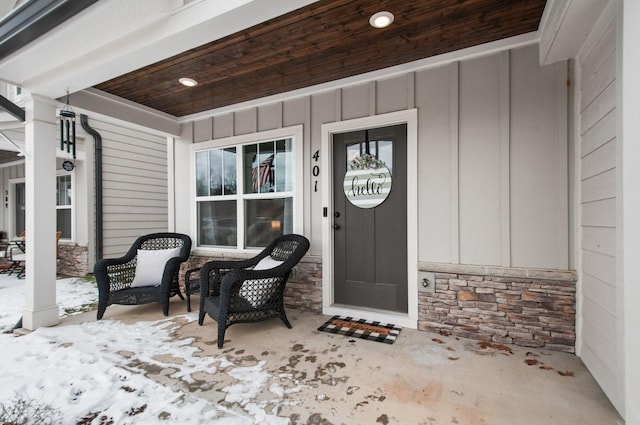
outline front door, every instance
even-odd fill
[[[407,263],[407,124],[392,126],[352,132],[333,134],[333,140],[334,254],[334,304],[386,310],[404,313],[408,312]],[[366,169],[371,171],[355,171],[358,169]]]

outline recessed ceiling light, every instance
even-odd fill
[[[384,28],[390,25],[394,20],[394,15],[390,12],[386,11],[382,11],[372,15],[369,21],[370,25],[375,28]]]
[[[197,85],[198,83],[197,81],[191,78],[188,78],[184,77],[179,79],[179,82],[185,86],[189,87],[193,87]]]

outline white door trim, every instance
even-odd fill
[[[390,113],[321,125],[321,150],[323,154],[321,160],[323,220],[322,229],[323,314],[334,315],[344,315],[390,323],[416,330],[418,317],[417,262],[418,254],[417,227],[418,223],[417,204],[417,148],[418,144],[417,129],[417,108]],[[334,275],[333,228],[333,153],[332,134],[359,130],[376,127],[383,127],[397,124],[407,124],[407,267],[408,289],[408,313],[404,314],[334,304],[333,279]]]

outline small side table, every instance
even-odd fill
[[[190,300],[190,296],[193,290],[199,291],[200,285],[200,279],[199,274],[200,268],[189,269],[185,274],[185,293],[187,301],[187,311],[192,312]]]

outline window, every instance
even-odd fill
[[[56,206],[57,230],[62,231],[62,239],[72,239],[72,181],[70,173],[64,175],[58,175],[56,182]]]
[[[294,209],[296,197],[294,189],[294,183],[297,170],[294,159],[294,137],[283,137],[265,140],[195,151],[195,177],[196,219],[198,246],[238,249],[251,249],[264,247],[278,236],[295,232],[295,223],[299,222]]]

